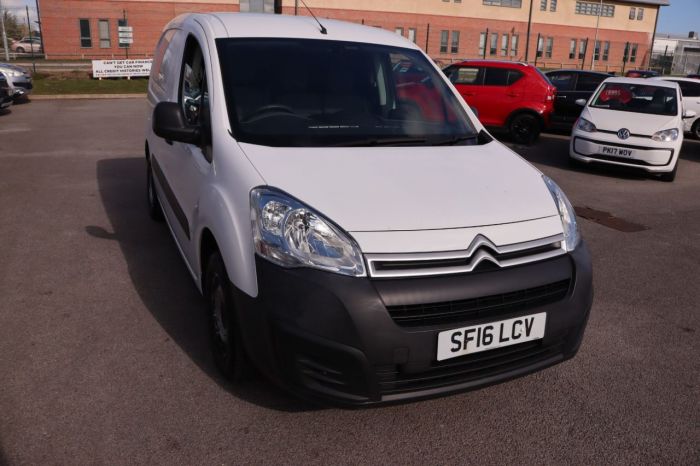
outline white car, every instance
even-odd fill
[[[639,168],[660,176],[663,181],[674,181],[677,170],[677,163],[683,140],[684,118],[695,118],[695,111],[683,110],[678,83],[638,78],[607,78],[598,88],[588,102],[581,99],[576,103],[585,106],[572,131],[570,146],[570,156],[573,161],[589,163],[600,163]]]
[[[353,405],[421,398],[478,387],[529,373],[573,357],[581,342],[592,301],[590,256],[579,234],[574,209],[556,184],[488,134],[441,71],[415,44],[389,31],[343,22],[289,15],[221,14],[183,14],[167,25],[156,49],[149,83],[145,149],[148,209],[155,220],[163,215],[190,272],[207,303],[214,360],[225,376],[238,381],[250,362],[277,383],[302,396]]]
[[[683,106],[684,110],[691,110],[696,113],[695,117],[684,119],[684,131],[690,133],[698,139],[700,139],[700,79],[668,76],[660,77],[650,78],[656,80],[656,79],[678,83],[683,101]]]

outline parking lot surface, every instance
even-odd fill
[[[513,148],[560,184],[579,211],[594,220],[579,219],[594,259],[595,301],[581,350],[574,359],[531,376],[476,391],[433,400],[372,409],[342,410],[309,405],[285,394],[259,376],[239,387],[228,386],[217,374],[209,355],[203,303],[164,224],[151,223],[145,209],[143,143],[144,103],[138,99],[121,100],[39,101],[12,107],[11,113],[0,115],[0,397],[0,463],[229,463],[254,464],[461,463],[585,464],[618,463],[698,464],[700,460],[700,285],[700,142],[686,141],[675,183],[664,183],[636,173],[594,169],[570,169],[567,164],[568,136],[545,134],[535,146]]]

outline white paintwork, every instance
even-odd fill
[[[230,278],[237,287],[253,297],[258,294],[250,212],[250,190],[256,186],[269,185],[286,191],[330,218],[357,240],[363,252],[381,253],[442,251],[462,249],[468,246],[477,234],[482,234],[499,246],[563,234],[563,230],[555,204],[539,172],[503,145],[495,141],[483,146],[351,148],[275,148],[238,143],[231,135],[219,65],[214,40],[223,37],[287,37],[364,42],[418,49],[415,44],[391,32],[355,24],[322,19],[329,32],[323,36],[312,18],[274,15],[233,14],[189,14],[177,17],[164,30],[174,30],[162,69],[153,68],[149,85],[146,124],[146,139],[151,154],[158,162],[184,211],[191,233],[188,239],[166,200],[164,189],[156,181],[156,188],[174,237],[197,283],[201,287],[200,245],[204,229],[210,230],[218,243]],[[177,143],[170,145],[153,134],[151,121],[153,109],[159,101],[176,101],[185,39],[190,34],[196,38],[204,52],[211,111],[213,162],[207,164],[198,147]],[[476,131],[484,129],[467,106],[462,104]],[[445,79],[450,90],[459,97],[453,86]]]
[[[634,167],[654,173],[670,172],[675,168],[683,141],[683,128],[682,105],[678,105],[678,113],[672,116],[659,115],[595,108],[590,106],[604,84],[611,83],[650,85],[650,80],[642,78],[609,78],[603,81],[588,101],[580,116],[594,124],[598,131],[594,132],[585,132],[574,125],[570,143],[570,157],[583,162],[593,162]],[[619,157],[619,161],[604,160],[588,157],[582,154],[592,155],[598,153],[605,146],[611,147],[615,144],[644,147],[653,150],[649,151],[636,150],[630,158],[655,163],[665,163],[661,166],[640,165],[626,162],[625,157]],[[651,136],[656,132],[673,128],[679,129],[679,136],[676,141],[662,142],[652,140]],[[678,84],[671,82],[658,80],[651,83],[656,86],[672,88],[677,93],[679,103],[681,99]],[[623,141],[615,134],[622,128],[628,129],[633,135]],[[669,164],[667,163],[669,150],[674,151]],[[602,131],[610,131],[614,133],[606,133]],[[584,142],[580,138],[590,140]]]
[[[700,120],[700,95],[696,96],[683,96],[683,111],[690,110],[695,112],[695,116],[690,118],[684,118],[684,129],[686,132],[690,132],[697,121]],[[675,82],[688,82],[700,86],[700,80],[691,78],[679,77],[664,76],[662,77],[656,77],[651,79]]]

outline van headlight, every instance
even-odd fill
[[[677,140],[679,134],[679,130],[675,128],[664,130],[656,132],[652,136],[652,140],[660,142],[669,142]]]
[[[588,120],[584,118],[580,117],[577,121],[576,126],[579,129],[586,132],[596,132],[597,130],[596,126],[591,122]]]
[[[251,215],[255,247],[257,254],[283,267],[309,267],[350,276],[365,276],[365,269],[361,252],[358,245],[344,232],[337,226],[314,210],[282,192],[268,188],[256,188],[251,191]]]
[[[565,241],[565,247],[567,251],[571,252],[577,247],[580,242],[580,235],[574,209],[565,194],[557,184],[547,176],[543,175],[543,179],[553,198],[558,210],[562,223]]]

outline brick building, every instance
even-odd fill
[[[358,22],[395,31],[418,43],[432,58],[445,63],[460,59],[480,57],[534,61],[545,67],[591,67],[593,60],[597,69],[618,71],[624,66],[637,68],[647,66],[660,6],[669,5],[668,0],[305,0],[317,16]],[[150,56],[163,26],[176,15],[190,11],[254,11],[290,14],[309,14],[298,0],[39,0],[45,48],[48,58],[108,58],[126,56],[126,50],[118,45],[117,26],[127,24],[133,27],[134,42],[128,51],[131,57]]]

